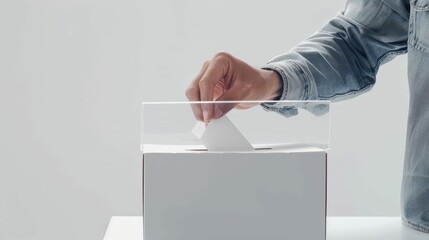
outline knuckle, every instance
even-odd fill
[[[222,51],[220,51],[215,54],[215,58],[220,57],[228,57],[226,58],[231,57],[231,54],[227,53],[229,52]]]
[[[193,98],[191,97],[195,96],[196,90],[194,87],[190,87],[186,89],[185,94],[188,99]]]
[[[240,84],[240,88],[244,90],[246,92],[247,92],[253,89],[255,86],[254,82],[250,81],[242,81]]]
[[[228,61],[232,59],[232,55],[226,52],[221,51],[217,53],[216,53],[213,59],[217,61]]]
[[[243,88],[247,91],[249,91],[253,89],[254,87],[254,83],[250,81],[248,82],[246,82],[243,84]]]
[[[212,83],[207,79],[201,79],[199,82],[200,89],[202,87],[204,87],[208,86]]]

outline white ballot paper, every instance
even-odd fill
[[[253,146],[250,143],[236,127],[227,116],[223,116],[222,118],[218,119],[211,120],[206,127],[204,122],[198,122],[193,129],[192,132],[196,137],[200,139],[208,151],[247,151],[254,150]]]

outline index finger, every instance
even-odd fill
[[[200,94],[199,86],[199,82],[202,77],[206,71],[211,61],[207,60],[203,65],[198,74],[193,80],[190,85],[186,90],[185,94],[189,101],[201,101]],[[191,107],[193,112],[196,119],[200,121],[204,121],[201,106],[201,104],[191,104]]]
[[[228,60],[224,58],[220,57],[216,57],[211,63],[202,77],[199,82],[200,97],[202,101],[213,101],[215,85],[220,81],[227,75],[228,69]],[[202,107],[203,115],[204,120],[206,123],[212,119],[214,115],[213,110],[213,104],[209,103],[203,103],[201,107]]]

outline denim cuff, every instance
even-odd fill
[[[404,218],[403,216],[402,218],[402,222],[407,226],[414,229],[425,233],[429,233],[429,228],[428,226],[424,226],[420,224],[417,224]]]

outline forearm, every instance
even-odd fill
[[[283,99],[296,100],[340,100],[355,96],[368,90],[374,85],[378,69],[381,64],[389,60],[396,55],[407,51],[407,32],[408,22],[405,15],[400,15],[399,11],[407,6],[400,5],[399,1],[388,1],[392,4],[387,5],[381,1],[359,0],[357,1],[349,1],[345,11],[331,20],[319,31],[288,52],[271,60],[264,68],[275,70],[280,74],[287,87],[286,93],[282,94]],[[399,9],[392,9],[392,5],[397,6]]]

